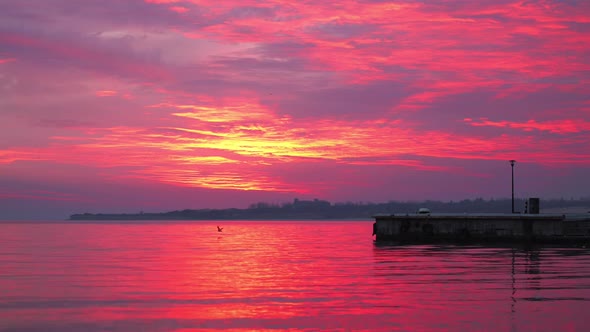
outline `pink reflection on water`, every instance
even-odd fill
[[[403,330],[579,330],[585,327],[584,314],[589,308],[590,259],[585,251],[578,249],[545,249],[527,250],[497,247],[415,246],[376,245],[371,241],[371,222],[245,222],[223,222],[224,232],[218,233],[213,222],[119,224],[115,223],[65,224],[0,224],[0,287],[3,295],[0,301],[0,329],[19,328],[23,331],[102,331],[107,327],[113,331],[192,331],[200,329],[261,330],[269,329],[320,330],[332,329],[380,331]]]

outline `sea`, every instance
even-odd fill
[[[401,245],[393,243],[376,243],[372,234],[372,221],[192,221],[0,222],[0,332],[145,332],[232,331],[590,331],[590,249],[581,247],[547,247],[456,245]]]

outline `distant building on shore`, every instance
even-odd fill
[[[311,200],[300,200],[297,198],[295,198],[293,203],[293,207],[296,208],[306,209],[313,208],[327,208],[331,206],[331,203],[328,201],[320,200],[316,198],[317,199]]]

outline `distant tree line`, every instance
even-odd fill
[[[511,213],[511,199],[489,199],[477,198],[446,202],[430,200],[415,202],[408,202],[392,201],[384,203],[357,203],[349,202],[333,204],[327,201],[317,199],[311,200],[302,200],[296,199],[292,202],[277,204],[262,202],[252,204],[246,209],[231,208],[227,209],[189,209],[159,213],[115,214],[102,213],[94,214],[88,213],[71,215],[70,220],[255,220],[334,219],[369,219],[376,214],[407,214],[416,213],[419,209],[424,207],[435,213]],[[563,199],[541,200],[541,210],[575,207],[582,207],[590,210],[590,197],[586,198],[572,199],[567,200]],[[525,199],[515,199],[515,211],[521,213],[525,211]]]

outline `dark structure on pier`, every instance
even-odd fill
[[[431,214],[428,209],[421,209],[415,214],[406,214],[376,215],[372,233],[376,236],[376,241],[425,242],[439,242],[443,241],[456,242],[527,242],[550,243],[577,243],[590,244],[590,213],[584,214],[539,214],[539,198],[532,198],[527,201],[526,214]]]

